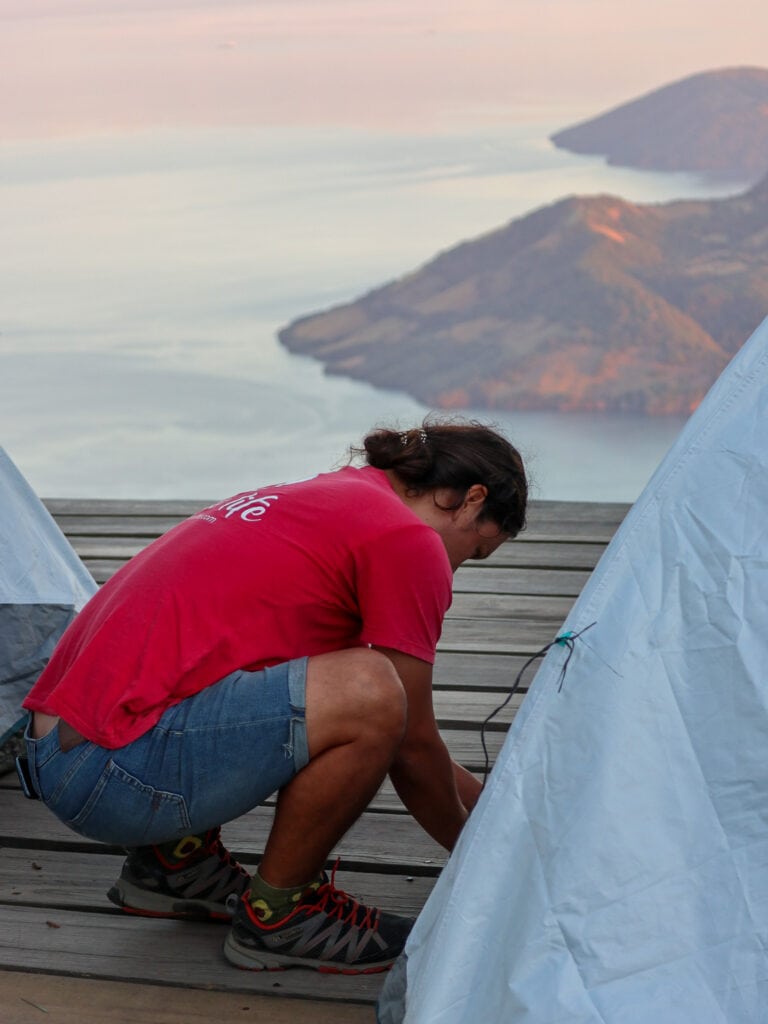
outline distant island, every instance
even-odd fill
[[[321,359],[328,373],[360,379],[380,387],[403,390],[431,407],[517,410],[612,411],[660,415],[689,413],[699,403],[730,357],[768,313],[768,177],[743,195],[726,199],[639,206],[611,196],[571,197],[536,211],[500,229],[441,254],[418,271],[375,290],[356,301],[293,322],[278,334],[289,351]]]
[[[584,122],[558,132],[550,138],[555,145],[575,153],[605,156],[609,164],[644,169],[667,171],[699,171],[752,184],[768,173],[768,70],[760,68],[731,68],[700,73],[666,86]]]

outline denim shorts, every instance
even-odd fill
[[[239,816],[253,808],[290,781],[308,762],[305,710],[306,657],[256,672],[238,671],[166,710],[157,724],[138,739],[119,749],[106,749],[86,740],[65,753],[60,750],[57,728],[38,740],[31,738],[27,729],[26,743],[33,785],[46,805],[62,822],[79,834],[106,843],[127,846],[148,845],[207,830]]]

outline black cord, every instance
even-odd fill
[[[597,622],[593,622],[576,633],[569,631],[560,635],[546,645],[527,660],[519,671],[512,687],[504,701],[494,710],[487,717],[482,724],[480,735],[484,758],[483,782],[481,787],[485,787],[490,770],[490,758],[486,742],[486,728],[493,718],[503,710],[519,689],[525,672],[533,662],[542,657],[555,645],[563,646],[568,648],[568,653],[560,673],[557,689],[561,692],[564,682],[567,669],[575,647],[575,641]]]

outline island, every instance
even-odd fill
[[[605,156],[609,164],[670,172],[690,170],[751,185],[768,173],[768,69],[749,67],[708,71],[684,78],[589,120],[558,132],[550,138],[555,145],[575,153]]]
[[[613,196],[569,197],[519,218],[500,229],[446,251],[417,271],[376,289],[357,300],[295,321],[278,333],[287,350],[323,361],[326,372],[409,393],[427,406],[444,409],[533,410],[629,412],[651,415],[688,414],[695,408],[732,355],[768,313],[768,177],[744,194],[724,199],[637,205]]]

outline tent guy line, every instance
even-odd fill
[[[585,632],[598,623],[594,621],[577,632],[571,631],[565,631],[532,655],[522,666],[518,673],[512,686],[503,702],[496,707],[486,718],[481,725],[480,736],[484,756],[483,785],[484,789],[490,770],[490,756],[486,742],[486,728],[490,723],[508,704],[520,688],[525,673],[530,666],[555,646],[567,647],[568,652],[562,667],[557,687],[558,692],[562,691],[568,666],[575,648],[575,641],[581,638]]]

